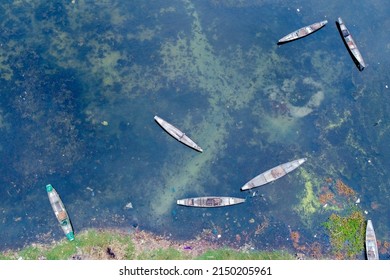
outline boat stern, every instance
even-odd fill
[[[363,71],[365,68],[365,63],[363,62],[358,62],[358,66],[357,64],[359,71]]]
[[[51,184],[47,184],[46,187],[47,192],[49,193],[53,191],[53,188]]]
[[[307,162],[307,158],[302,158],[298,160],[299,165],[303,164],[306,160]]]
[[[66,236],[69,241],[73,241],[74,239],[74,235],[73,231],[68,233],[67,232]]]
[[[195,149],[200,152],[201,152],[202,154],[203,150],[200,146],[196,145]]]
[[[245,185],[241,187],[241,191],[248,190],[252,188],[254,188],[249,184],[248,183],[246,184]]]

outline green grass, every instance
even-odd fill
[[[137,258],[137,259],[144,260],[186,260],[190,259],[188,255],[173,248],[169,248],[167,249],[161,249],[150,251],[142,252]]]
[[[227,248],[215,250],[208,250],[203,254],[193,258],[188,252],[175,249],[171,247],[154,250],[146,250],[136,253],[134,244],[130,235],[108,231],[89,230],[77,235],[74,241],[71,242],[64,238],[62,241],[58,242],[54,245],[32,245],[18,251],[11,251],[0,253],[0,260],[9,260],[21,258],[25,260],[36,260],[40,259],[55,260],[66,260],[76,256],[95,260],[104,259],[108,259],[107,248],[110,248],[116,255],[116,259],[124,259],[131,260],[135,259],[144,260],[188,260],[192,259],[203,260],[282,260],[295,259],[292,255],[283,251],[259,252],[255,251],[251,252],[243,252]]]
[[[269,252],[263,251],[243,252],[232,250],[233,249],[223,248],[225,249],[209,250],[195,259],[201,260],[288,260],[295,259],[294,256],[287,252],[283,251],[271,251]]]
[[[5,253],[0,253],[0,260],[12,260],[15,258],[11,258],[11,257],[4,254]]]
[[[19,254],[19,256],[26,260],[34,260],[38,259],[42,252],[40,248],[33,246],[23,249]]]
[[[126,259],[132,259],[134,255],[134,245],[132,242],[131,237],[122,234],[110,232],[102,232],[95,230],[89,230],[76,236],[75,240],[71,242],[64,238],[64,239],[53,246],[35,245],[29,246],[21,250],[13,252],[12,251],[0,253],[0,259],[5,260],[9,259],[9,260],[21,258],[25,260],[35,260],[39,259],[56,260],[63,260],[70,259],[81,252],[82,254],[90,256],[94,259],[99,259],[102,257],[106,257],[107,248],[112,248],[115,252],[120,252],[122,257]]]

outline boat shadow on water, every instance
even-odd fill
[[[366,66],[366,65],[360,52],[353,38],[345,24],[341,18],[339,17],[337,21],[335,23],[341,37],[345,46],[347,49],[352,59],[359,71],[363,71]]]

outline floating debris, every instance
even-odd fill
[[[361,203],[360,202],[360,198],[359,198],[354,202],[357,204]]]
[[[133,207],[132,203],[130,202],[126,204],[124,208],[127,209],[132,209]]]

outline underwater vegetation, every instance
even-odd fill
[[[341,216],[334,213],[330,216],[328,221],[323,224],[329,232],[330,240],[332,246],[331,249],[336,259],[355,259],[357,256],[362,254],[364,250],[365,238],[365,230],[366,220],[362,211],[356,209],[352,209],[350,214],[345,216]]]
[[[4,203],[0,207],[6,240],[0,247],[21,246],[31,242],[58,239],[60,235],[52,229],[51,220],[44,217],[45,209],[41,207],[40,190],[49,181],[55,181],[61,188],[77,230],[92,227],[138,227],[178,237],[202,235],[222,246],[229,244],[256,248],[285,247],[318,258],[332,245],[326,238],[321,243],[312,235],[324,236],[318,224],[334,215],[344,217],[350,205],[359,199],[364,209],[375,217],[382,237],[382,251],[388,248],[388,238],[389,158],[390,124],[388,117],[390,106],[386,89],[390,48],[388,44],[358,36],[362,45],[373,42],[372,50],[364,50],[371,65],[362,76],[355,73],[342,45],[339,52],[334,43],[339,35],[328,26],[319,36],[277,48],[275,39],[289,26],[311,21],[313,17],[332,13],[324,3],[298,14],[288,1],[254,0],[232,1],[157,1],[126,3],[120,0],[98,1],[58,1],[39,2],[33,1],[3,1],[0,5],[2,33],[0,37],[0,148],[1,164],[0,193]],[[233,194],[248,179],[264,168],[302,155],[309,159],[302,169],[278,182],[258,189],[243,207],[212,211],[196,211],[175,207],[176,199],[189,195]],[[172,141],[154,125],[153,118],[156,114],[166,117],[197,139],[206,152],[199,156]],[[115,248],[107,236],[83,252],[93,258],[116,257],[133,258],[133,249],[120,240],[124,251]],[[77,256],[74,245],[63,244],[58,251],[41,253],[39,246],[18,255],[26,259],[42,256],[53,259]],[[156,251],[145,253],[143,258],[185,258],[173,249],[168,252]],[[389,24],[387,17],[374,2],[368,8]],[[229,252],[209,253],[205,258],[229,258]],[[352,15],[341,3],[331,3],[332,9]],[[342,248],[340,254],[347,254],[349,248]],[[93,233],[87,237],[95,242]],[[78,245],[85,241],[81,236]]]

